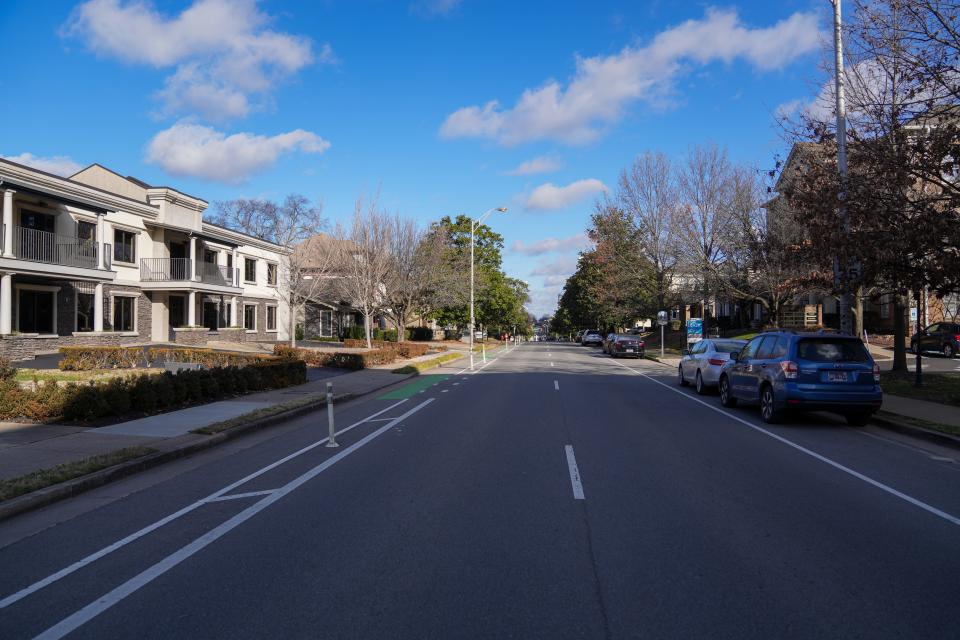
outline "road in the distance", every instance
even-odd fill
[[[716,399],[678,390],[667,368],[645,361],[612,361],[594,349],[546,343],[522,346],[472,376],[447,369],[424,385],[350,406],[339,419],[340,426],[374,416],[342,437],[340,450],[316,447],[0,609],[0,636],[95,638],[348,638],[953,637],[960,615],[955,576],[960,575],[960,465],[938,450],[816,417],[797,419],[772,429],[760,424],[753,409],[722,411]],[[221,457],[0,548],[0,598],[7,597],[106,546],[317,440],[315,420]]]

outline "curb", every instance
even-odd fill
[[[155,467],[214,447],[222,443],[306,414],[326,406],[325,397],[311,403],[227,429],[219,433],[207,436],[202,440],[186,444],[117,464],[83,476],[34,491],[0,503],[0,521],[37,509]],[[408,375],[388,384],[359,394],[349,393],[334,396],[334,400],[339,403],[368,395],[402,382],[414,376]]]
[[[870,423],[881,428],[932,442],[944,446],[954,448],[960,450],[960,437],[953,436],[900,421],[886,416],[879,416],[875,413],[871,418]]]

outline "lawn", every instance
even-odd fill
[[[894,395],[956,406],[960,406],[960,374],[950,373],[923,373],[923,387],[914,386],[915,373],[909,372],[882,372],[881,377],[881,386],[884,392]]]

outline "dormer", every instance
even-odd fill
[[[180,228],[186,230],[200,232],[202,225],[202,214],[208,205],[206,201],[187,195],[166,187],[147,188],[146,194],[148,203],[158,208],[159,212],[156,222],[163,225]]]

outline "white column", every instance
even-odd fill
[[[231,281],[234,286],[239,286],[239,268],[240,270],[238,250],[235,247],[232,252],[232,259],[233,269],[231,274]]]
[[[102,332],[104,328],[103,289],[103,283],[99,283],[95,285],[94,300],[94,332]]]
[[[191,270],[191,279],[196,281],[198,279],[197,275],[198,271],[198,263],[196,251],[197,246],[196,237],[191,235],[190,240]]]
[[[12,273],[4,273],[0,278],[0,334],[6,335],[12,332]]]
[[[104,214],[97,214],[96,233],[96,244],[98,253],[97,268],[102,270],[105,269],[106,255],[104,240],[104,226],[103,222]]]
[[[3,195],[3,200],[2,221],[4,233],[3,244],[3,257],[14,257],[13,244],[13,196],[16,192],[6,188]]]
[[[187,298],[188,302],[188,320],[187,324],[191,326],[196,325],[196,319],[195,298],[196,292],[190,291]]]
[[[231,327],[235,327],[238,326],[238,311],[239,297],[233,296],[231,301],[230,324]]]

